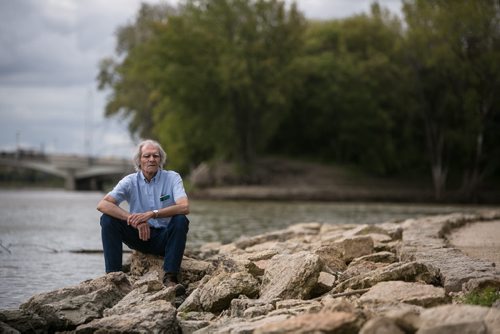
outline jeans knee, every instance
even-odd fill
[[[188,218],[184,215],[176,215],[172,217],[169,223],[169,224],[171,228],[176,230],[177,231],[184,231],[186,234],[189,228],[189,222]]]
[[[103,229],[108,229],[112,226],[114,218],[113,217],[106,214],[103,214],[100,219],[100,224]]]

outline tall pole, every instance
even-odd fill
[[[17,130],[16,133],[16,154],[15,152],[16,159],[19,158],[21,152],[19,151],[21,150],[20,143],[20,130]]]
[[[93,98],[92,89],[90,88],[88,89],[87,98],[85,111],[84,134],[84,141],[85,155],[90,159],[92,156],[92,118]]]

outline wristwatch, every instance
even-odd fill
[[[154,217],[154,218],[158,218],[159,210],[155,209],[154,211],[153,209]]]

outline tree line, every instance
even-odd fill
[[[436,199],[443,199],[449,190],[459,192],[463,198],[474,199],[485,184],[499,181],[500,175],[500,0],[402,0],[402,19],[374,2],[369,13],[341,19],[317,21],[306,19],[294,4],[288,5],[282,0],[187,0],[176,6],[142,4],[134,22],[118,28],[116,54],[101,61],[98,78],[99,88],[111,90],[106,107],[106,116],[121,115],[129,120],[131,135],[157,139],[168,148],[169,155],[175,156],[172,167],[186,171],[201,162],[216,159],[236,162],[244,175],[251,176],[254,164],[260,156],[275,154],[349,165],[376,175],[416,177],[430,174]]]

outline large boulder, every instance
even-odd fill
[[[241,295],[244,295],[251,298],[259,296],[258,286],[259,282],[250,274],[246,272],[239,272],[235,273],[222,273],[213,277],[205,284],[201,287],[201,291],[199,293],[199,299],[203,310],[211,312],[219,312],[229,307],[232,299],[236,298]]]
[[[147,274],[142,277],[134,283],[132,291],[125,296],[111,308],[107,309],[103,312],[103,318],[93,320],[89,323],[77,327],[76,333],[92,333],[98,330],[110,332],[125,333],[138,333],[146,331],[158,333],[176,333],[176,309],[172,305],[175,299],[175,288],[166,288],[160,280],[160,274],[155,271]]]
[[[120,271],[115,273],[111,273],[93,280],[88,280],[76,286],[36,295],[31,298],[25,303],[21,305],[21,309],[27,312],[34,313],[45,319],[48,328],[53,331],[69,329],[88,322],[94,319],[102,317],[104,310],[113,306],[132,290],[132,286],[126,275]]]
[[[293,254],[277,255],[271,259],[262,279],[262,284],[260,292],[260,299],[269,300],[276,298],[289,299],[303,299],[307,297],[315,286],[317,282],[322,266],[319,256],[308,252],[301,252]]]
[[[405,334],[405,331],[399,327],[396,320],[390,318],[384,317],[378,317],[371,319],[365,323],[359,332],[359,334],[376,334],[380,333],[387,334]]]
[[[391,281],[389,282],[381,282],[370,288],[369,291],[360,297],[360,302],[385,303],[405,303],[417,305],[425,307],[430,307],[442,304],[448,302],[448,298],[443,288],[420,283],[397,281]]]
[[[287,319],[263,325],[255,330],[254,334],[272,334],[301,333],[357,333],[362,325],[362,321],[354,313],[338,312],[320,312],[318,313],[306,313]]]
[[[438,285],[440,282],[440,276],[439,271],[432,266],[417,262],[409,262],[405,263],[394,263],[384,267],[351,278],[341,283],[334,288],[333,292],[342,292],[347,289],[359,289],[368,288],[380,282],[387,281],[395,281],[418,282],[429,284]]]
[[[37,332],[44,332],[48,331],[47,321],[43,318],[34,313],[22,310],[16,309],[11,310],[0,310],[0,324],[3,324],[0,327],[0,333],[11,333],[19,332],[24,333]]]
[[[176,309],[172,304],[163,300],[155,300],[150,302],[145,302],[139,305],[131,306],[126,313],[117,313],[100,319],[96,319],[89,323],[77,327],[76,334],[84,334],[97,332],[102,333],[151,333],[174,334],[178,334],[178,327],[176,319]]]
[[[466,333],[481,333],[496,334],[500,333],[500,310],[498,309],[472,305],[457,305],[449,304],[427,309],[420,314],[420,327],[417,334],[438,333],[443,334]]]
[[[319,256],[324,266],[325,271],[333,273],[344,271],[347,267],[344,259],[342,251],[338,245],[332,244],[325,244],[318,247],[318,248],[313,252]]]
[[[179,308],[180,312],[204,311],[205,312],[219,312],[225,309],[229,308],[232,300],[242,295],[252,298],[257,297],[259,292],[259,282],[249,273],[245,271],[232,273],[223,271],[213,276],[207,276],[201,281],[199,285],[184,302]]]
[[[349,262],[356,258],[366,255],[372,254],[374,251],[374,242],[372,238],[368,236],[355,236],[351,237],[346,237],[336,241],[334,243],[340,250],[342,254],[343,258],[345,262]]]
[[[142,253],[134,250],[130,258],[130,275],[136,277],[140,277],[149,272],[156,272],[160,273],[160,279],[162,278],[163,272],[163,265],[164,261],[163,257],[155,255]],[[181,265],[181,273],[180,278],[183,284],[187,285],[200,280],[205,275],[211,272],[215,269],[211,262],[203,261],[184,256]]]
[[[111,308],[105,310],[102,314],[106,317],[114,315],[128,314],[130,309],[158,300],[163,300],[174,305],[175,299],[175,287],[166,288],[163,284],[160,278],[160,274],[155,271],[145,275],[133,284],[133,290],[125,296]]]

